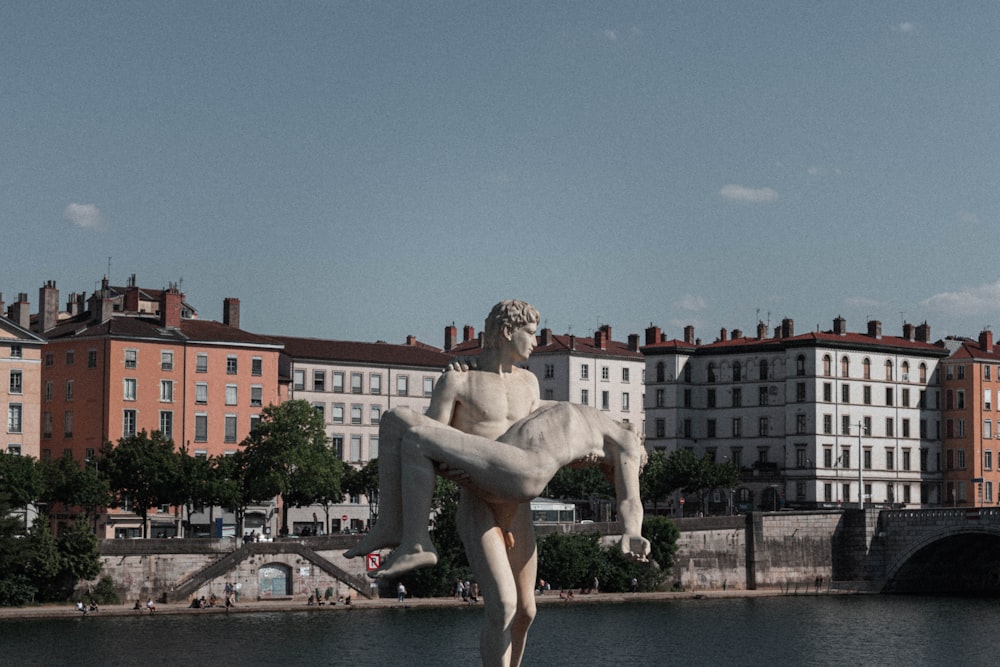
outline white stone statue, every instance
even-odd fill
[[[484,349],[472,370],[448,370],[437,383],[426,416],[401,407],[384,414],[380,427],[379,488],[381,510],[377,524],[346,556],[353,557],[384,548],[396,548],[372,577],[392,578],[414,568],[435,565],[438,556],[427,532],[435,473],[456,480],[462,485],[457,518],[459,533],[484,600],[485,618],[480,640],[483,665],[520,665],[527,631],[535,615],[534,587],[537,573],[537,554],[530,504],[561,467],[575,463],[599,464],[614,483],[623,528],[621,551],[643,561],[649,553],[649,542],[641,536],[643,510],[639,495],[639,474],[646,453],[633,425],[617,423],[591,407],[540,399],[536,376],[515,365],[526,360],[536,345],[537,311],[528,304],[517,300],[497,303],[486,320]]]

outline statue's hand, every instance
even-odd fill
[[[445,372],[449,371],[466,372],[472,370],[478,370],[478,360],[476,357],[460,356],[452,360],[445,369]]]
[[[624,535],[621,542],[621,547],[623,554],[635,560],[642,562],[646,561],[651,549],[649,541],[645,538],[641,536],[631,535]]]

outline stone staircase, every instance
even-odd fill
[[[370,599],[372,595],[368,580],[349,573],[318,553],[311,547],[298,541],[285,541],[243,544],[233,551],[180,581],[174,588],[164,594],[164,602],[176,602],[186,600],[206,582],[224,576],[235,569],[239,563],[253,557],[293,553],[325,571],[356,591],[360,595]]]

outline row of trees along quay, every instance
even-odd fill
[[[233,509],[240,533],[246,506],[280,497],[282,508],[321,505],[328,530],[330,506],[341,502],[346,494],[368,497],[374,523],[378,510],[378,485],[377,458],[359,469],[345,464],[329,445],[322,418],[307,401],[292,401],[266,407],[259,421],[234,455],[197,457],[156,431],[139,433],[104,445],[97,456],[83,463],[66,457],[42,461],[6,453],[0,454],[0,517],[4,518],[4,530],[0,535],[0,575],[24,568],[9,568],[12,540],[51,531],[51,519],[56,513],[77,515],[72,535],[90,533],[94,561],[99,564],[94,527],[101,508],[126,508],[142,518],[144,537],[148,537],[147,513],[160,505],[186,509],[224,507]],[[698,498],[706,510],[708,495],[715,489],[733,489],[739,482],[739,470],[733,466],[698,458],[686,449],[667,454],[653,451],[641,475],[641,495],[654,512],[677,491]],[[559,472],[546,489],[548,497],[579,500],[614,499],[613,487],[597,468],[565,469]],[[452,484],[439,480],[436,527],[440,535],[458,498]],[[12,511],[30,505],[39,508],[39,519],[29,528],[26,524],[27,511],[11,523]],[[83,567],[63,568],[63,578],[90,579],[100,572]]]

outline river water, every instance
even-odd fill
[[[541,606],[529,639],[524,665],[711,665],[715,666],[814,665],[997,665],[998,651],[992,637],[1000,626],[1000,601],[980,599],[856,595],[713,599]],[[425,608],[222,614],[101,617],[0,621],[0,665],[145,665],[283,665],[432,665],[444,667],[478,665],[478,637],[482,607]]]

